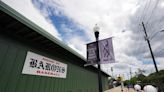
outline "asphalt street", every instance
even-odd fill
[[[124,87],[123,90],[124,91],[121,91],[121,87],[119,87],[121,86],[117,87],[104,91],[106,92],[137,92],[132,88],[131,87],[128,91],[128,88]]]

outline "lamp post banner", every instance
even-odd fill
[[[96,53],[97,51],[96,46],[96,42],[91,43],[87,44],[87,63],[88,65],[92,65],[97,64],[97,58]]]
[[[114,53],[113,49],[112,38],[109,38],[101,40],[99,42],[99,50],[100,64],[114,63],[115,62]],[[96,42],[92,42],[92,43],[87,44],[87,64],[94,65],[92,64],[97,64],[97,59],[96,55],[97,51],[96,46]]]
[[[99,45],[100,59],[100,63],[103,64],[110,63],[114,63],[115,62],[114,53],[113,49],[112,38],[107,38],[109,39],[106,39],[99,41]]]

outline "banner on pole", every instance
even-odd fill
[[[112,38],[107,38],[109,39],[106,39],[99,41],[99,51],[100,55],[99,53],[100,57],[100,63],[103,64],[110,63],[114,63],[115,62],[114,53],[113,49]]]
[[[100,40],[99,43],[99,50],[100,64],[114,63],[115,62],[114,53],[113,49],[112,38],[106,38],[108,39]],[[88,65],[92,65],[97,64],[97,54],[96,56],[97,51],[96,46],[96,42],[92,42],[92,43],[87,44],[87,62],[86,66]]]
[[[91,65],[97,64],[97,57],[96,53],[97,51],[96,46],[96,42],[91,43],[87,44],[87,64],[84,66]]]

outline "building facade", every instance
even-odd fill
[[[92,66],[84,67],[86,60],[77,53],[63,43],[58,40],[48,33],[43,29],[39,27],[13,9],[8,6],[1,1],[0,10],[0,92],[98,92],[98,87],[97,68]],[[108,75],[106,73],[102,72],[103,91],[108,88],[108,84],[107,79]],[[43,62],[38,60],[38,62],[32,62],[31,58],[29,63],[27,58],[30,57],[34,59],[44,58]],[[25,63],[30,64],[26,67]],[[31,69],[35,69],[32,72]],[[55,65],[58,64],[59,66]],[[35,71],[36,68],[36,73]]]

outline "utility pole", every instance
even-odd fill
[[[149,48],[153,61],[155,68],[155,69],[158,74],[158,70],[155,60],[151,47],[149,39],[147,34],[146,29],[143,22],[142,21],[142,25],[144,30],[145,36],[145,40],[147,41]]]
[[[131,66],[130,69],[130,80],[132,77]]]
[[[112,77],[114,79],[113,71],[113,67],[111,67]]]

